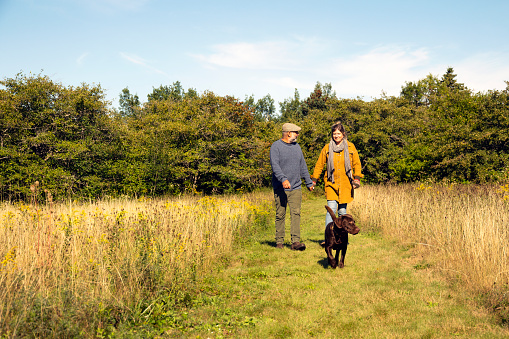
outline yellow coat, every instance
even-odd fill
[[[316,163],[312,177],[312,179],[316,181],[319,177],[322,171],[325,170],[324,180],[325,182],[325,192],[327,200],[334,200],[341,204],[352,202],[354,197],[354,190],[346,173],[344,163],[344,152],[336,153],[334,151],[334,184],[327,179],[327,171],[326,166],[329,154],[329,144],[327,143],[323,148]],[[353,175],[354,178],[363,178],[362,169],[359,155],[353,143],[348,142],[348,147]]]

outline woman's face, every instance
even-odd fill
[[[342,141],[344,137],[343,133],[339,130],[335,130],[332,135],[332,137],[336,144],[338,144]]]

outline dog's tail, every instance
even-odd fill
[[[331,215],[333,221],[334,223],[337,218],[335,215],[335,214],[332,209],[328,206],[326,205],[325,207],[330,215]]]

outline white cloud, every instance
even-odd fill
[[[428,68],[424,70],[425,67],[429,67],[430,58],[428,51],[424,48],[413,50],[395,46],[389,46],[385,47],[379,47],[360,55],[349,56],[348,58],[339,58],[333,61],[330,67],[331,73],[330,72],[332,87],[339,93],[344,93],[350,96],[366,96],[375,97],[380,96],[383,91],[389,95],[399,95],[401,88],[406,81],[415,81],[425,77],[431,70]]]
[[[277,85],[285,88],[292,89],[306,89],[310,90],[315,87],[314,86],[315,83],[311,83],[311,84],[307,81],[300,81],[295,79],[291,77],[279,77],[277,78],[269,78],[265,79],[265,82]]]
[[[142,58],[138,56],[134,55],[129,55],[125,53],[121,52],[120,53],[121,57],[127,60],[132,63],[144,66],[147,66],[146,61]]]
[[[121,57],[126,60],[134,64],[139,65],[153,72],[166,76],[168,76],[165,72],[154,67],[149,64],[149,62],[142,58],[136,55],[130,55],[123,52],[120,52]]]
[[[249,70],[271,71],[264,76],[261,72],[259,77],[263,82],[292,90],[296,88],[300,91],[312,91],[317,81],[324,83],[331,83],[338,95],[359,96],[379,96],[383,91],[390,95],[398,95],[402,85],[407,81],[414,81],[424,77],[433,70],[428,69],[424,73],[423,68],[428,65],[430,60],[428,49],[413,49],[397,46],[385,46],[375,48],[362,54],[354,54],[344,55],[347,51],[338,50],[338,42],[313,39],[298,38],[291,42],[232,43],[213,46],[213,52],[207,55],[194,56],[204,63],[205,67],[220,67],[237,69],[241,72]]]
[[[406,51],[400,48],[381,47],[372,50],[362,55],[351,57],[347,59],[338,59],[333,66],[335,71],[341,74],[348,74],[353,75],[362,74],[399,74],[406,73],[413,68],[421,66],[428,60],[428,53],[423,49],[412,51]]]
[[[206,65],[242,69],[292,69],[299,63],[292,55],[293,44],[282,42],[272,42],[252,43],[240,42],[242,43],[221,44],[213,46],[214,52],[208,55],[192,55],[196,58],[201,61]]]
[[[296,87],[303,99],[313,90],[317,81],[330,84],[339,97],[346,98],[359,96],[368,99],[379,97],[384,93],[390,96],[398,96],[406,82],[415,82],[424,78],[429,74],[440,77],[450,67],[454,68],[458,81],[463,82],[469,88],[479,91],[505,88],[504,80],[509,80],[509,55],[491,54],[476,55],[462,60],[452,59],[440,55],[442,50],[422,47],[416,48],[400,45],[384,45],[368,49],[364,46],[353,46],[349,49],[340,49],[335,41],[297,38],[291,41],[281,42],[239,43],[213,45],[211,54],[194,56],[208,68],[213,68],[225,73],[227,69],[235,70],[235,76],[240,83],[252,78],[251,87],[264,88],[264,84],[273,93],[288,93],[287,97],[292,97]]]
[[[499,53],[483,53],[465,59],[455,65],[452,65],[455,74],[457,74],[457,80],[475,92],[484,92],[490,90],[502,90],[506,88],[506,85],[504,81],[509,81],[509,54]]]
[[[337,92],[352,96],[379,97],[383,91],[388,95],[398,96],[404,83],[410,81],[414,82],[424,78],[429,74],[440,77],[445,73],[448,67],[453,67],[457,81],[464,83],[467,87],[475,91],[501,90],[507,87],[503,80],[509,80],[509,54],[493,53],[477,54],[460,60],[443,58],[436,55],[426,48],[412,49],[394,46],[373,49],[365,54],[335,60],[332,67],[333,75],[332,85]]]
[[[76,64],[80,66],[82,65],[84,61],[88,56],[90,53],[87,52],[82,54],[76,59]]]

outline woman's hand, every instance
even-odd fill
[[[354,189],[356,189],[360,187],[360,180],[358,179],[354,179],[353,181],[353,185],[352,183]]]

